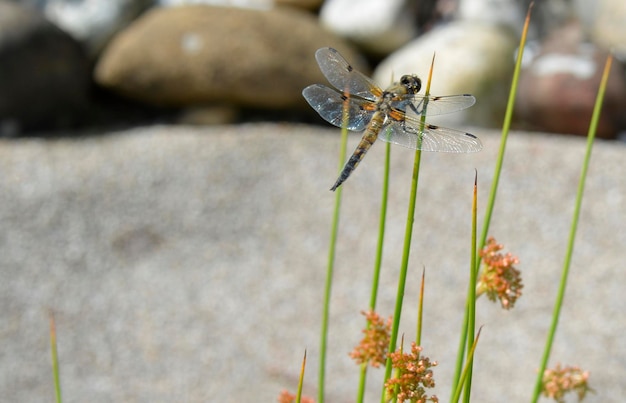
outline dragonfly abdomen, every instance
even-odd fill
[[[369,149],[376,140],[381,129],[385,121],[385,115],[380,111],[376,111],[372,117],[367,127],[361,140],[350,158],[346,163],[336,182],[330,190],[335,191],[350,175],[354,171]]]

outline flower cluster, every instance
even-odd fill
[[[385,363],[387,350],[389,346],[392,320],[390,316],[386,322],[374,311],[361,312],[366,317],[367,323],[367,327],[363,330],[364,336],[361,341],[349,355],[359,364],[368,363],[373,367],[378,367]]]
[[[562,368],[558,363],[555,369],[546,369],[543,376],[543,393],[546,397],[554,399],[556,402],[561,403],[565,402],[564,396],[567,392],[574,391],[578,396],[579,401],[583,400],[587,392],[592,391],[588,384],[589,372],[581,369],[575,366]]]
[[[292,403],[296,402],[296,395],[290,393],[286,390],[283,390],[279,396],[278,401],[278,403]],[[308,397],[302,396],[301,399],[301,403],[315,403],[314,399]]]
[[[399,402],[407,401],[424,403],[429,401],[437,403],[439,399],[435,396],[427,396],[425,388],[434,388],[435,384],[431,367],[437,366],[437,362],[428,360],[429,358],[420,356],[422,348],[412,341],[411,346],[411,353],[403,353],[401,349],[389,355],[392,361],[392,366],[397,369],[396,377],[389,379],[385,384],[387,392],[387,399],[391,400],[395,398]]]
[[[489,237],[486,246],[481,250],[480,255],[483,261],[483,269],[480,275],[477,287],[477,295],[486,294],[491,301],[495,301],[497,297],[504,309],[512,309],[516,301],[521,295],[521,290],[523,286],[519,270],[513,266],[520,262],[516,257],[509,253],[503,254],[498,252],[503,249],[503,245],[497,243],[493,237]]]

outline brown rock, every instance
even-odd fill
[[[316,10],[320,8],[323,2],[322,0],[275,0],[276,5],[284,6],[288,6],[305,9],[312,10]]]
[[[519,118],[537,130],[559,133],[582,135],[587,135],[594,105],[605,63],[608,53],[594,45],[583,41],[581,32],[576,25],[569,25],[553,34],[542,47],[540,55],[521,73],[516,111]],[[626,84],[623,74],[623,67],[614,59],[606,90],[602,111],[596,136],[604,138],[615,138],[618,132],[626,127],[626,117],[623,112],[626,108]]]
[[[306,107],[301,95],[302,88],[312,83],[324,81],[314,57],[315,50],[324,46],[334,46],[360,69],[356,55],[344,42],[321,29],[312,14],[285,7],[266,11],[197,5],[155,9],[149,12],[116,37],[105,51],[95,70],[96,81],[101,85],[132,98],[159,105],[184,106],[217,102],[265,108]]]

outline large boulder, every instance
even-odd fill
[[[104,53],[95,70],[95,79],[101,85],[126,96],[152,104],[179,107],[216,103],[221,103],[266,108],[304,108],[306,104],[301,96],[301,89],[312,83],[324,81],[314,57],[315,50],[326,45],[335,47],[358,67],[362,65],[346,43],[320,28],[312,14],[293,9],[280,7],[265,11],[236,8],[197,5],[154,9],[144,15],[115,38]]]

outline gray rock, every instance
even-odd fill
[[[291,125],[245,125],[204,129],[168,126],[143,128],[76,140],[38,140],[0,141],[0,248],[0,284],[2,360],[0,382],[4,402],[39,402],[53,399],[48,333],[48,313],[55,313],[64,401],[89,402],[133,401],[150,402],[275,401],[281,389],[295,390],[304,348],[308,351],[304,394],[316,395],[321,308],[334,193],[328,191],[337,173],[338,131]],[[562,266],[585,141],[580,138],[512,132],[490,233],[520,258],[525,289],[512,312],[480,298],[477,307],[479,325],[484,325],[475,355],[473,400],[483,402],[528,402],[542,352]],[[592,402],[616,401],[625,396],[626,324],[623,318],[626,230],[625,144],[598,140],[593,152],[565,302],[550,362],[580,365],[591,372]],[[464,155],[423,154],[408,279],[400,332],[413,339],[421,268],[427,269],[423,337],[424,354],[440,362],[435,371],[436,393],[442,401],[448,400],[467,285],[474,167],[478,169],[480,225],[499,143],[499,133],[474,129],[486,146],[481,153]],[[346,355],[360,339],[363,320],[358,311],[367,308],[376,240],[384,146],[376,143],[344,187],[330,320],[327,402],[354,401],[359,368]],[[394,146],[384,255],[378,307],[384,317],[393,311],[414,153]],[[381,370],[370,372],[366,401],[379,401]],[[350,137],[349,147],[355,146],[359,136]]]
[[[46,129],[71,126],[80,119],[87,106],[90,83],[88,60],[78,43],[47,20],[35,10],[5,1],[0,2],[0,135],[7,136],[15,135],[25,130],[46,128]]]
[[[108,0],[104,2],[100,0],[25,0],[34,4],[44,13],[48,19],[67,32],[80,42],[92,58],[96,57],[110,38],[119,30],[127,25],[143,11],[152,4],[153,0]]]
[[[306,104],[299,93],[306,85],[324,80],[314,60],[314,51],[323,46],[335,46],[359,67],[359,60],[343,41],[324,31],[310,14],[289,8],[280,8],[264,11],[198,5],[153,9],[116,37],[104,53],[95,70],[96,81],[103,86],[132,98],[154,104],[174,106],[187,106],[214,102],[253,106],[259,108],[305,108]]]

